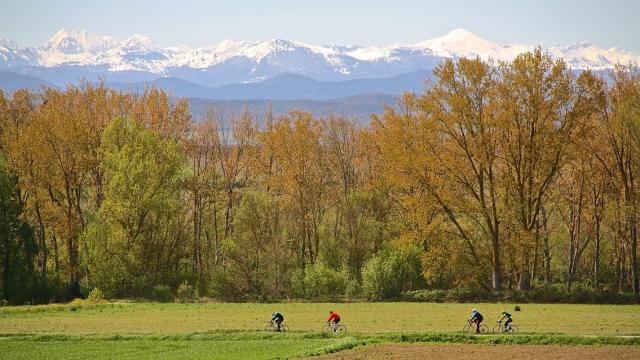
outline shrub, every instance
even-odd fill
[[[419,254],[415,249],[410,248],[406,250],[398,250],[388,249],[381,252],[365,263],[362,273],[363,279],[362,289],[365,296],[370,299],[377,300],[395,298],[399,298],[404,290],[410,290],[423,282]]]
[[[519,305],[515,305],[514,310],[516,312],[517,312],[521,311],[521,307]]]
[[[308,264],[305,268],[295,271],[292,276],[292,290],[295,296],[310,299],[336,299],[345,294],[346,287],[349,277],[346,270],[335,270],[330,268],[319,261],[312,264]]]
[[[177,290],[177,297],[178,301],[185,303],[193,302],[194,301],[196,296],[194,287],[191,284],[190,286],[186,280],[179,285],[179,286]]]
[[[439,303],[446,302],[448,297],[448,290],[437,289],[431,290],[421,289],[423,290],[418,290],[408,291],[403,294],[404,299],[413,301],[428,302],[434,302]]]
[[[93,304],[105,302],[105,296],[103,292],[98,288],[97,287],[92,289],[86,299],[87,303],[93,303]]]
[[[156,285],[153,289],[151,293],[151,299],[158,302],[169,302],[173,301],[173,295],[172,295],[170,287],[165,285]]]
[[[408,301],[433,302],[457,302],[461,303],[482,302],[525,303],[582,303],[605,304],[632,304],[640,302],[640,298],[634,297],[632,293],[620,293],[610,290],[580,289],[570,292],[565,292],[562,287],[554,286],[544,286],[528,291],[505,290],[503,291],[491,291],[480,289],[473,289],[423,290],[407,291],[403,293],[402,299]],[[517,305],[515,307],[516,311],[521,306]]]

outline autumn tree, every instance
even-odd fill
[[[270,162],[271,173],[266,186],[273,192],[282,197],[283,205],[289,209],[287,216],[290,220],[290,230],[294,237],[298,264],[301,268],[308,261],[315,261],[319,253],[320,241],[319,225],[326,210],[326,204],[324,200],[327,195],[326,191],[329,174],[327,170],[324,155],[324,150],[320,143],[322,129],[321,124],[308,113],[300,112],[293,112],[268,125],[261,135],[262,148],[265,160]]]

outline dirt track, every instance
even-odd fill
[[[492,360],[504,358],[508,359],[545,360],[571,359],[580,360],[605,360],[609,359],[624,360],[635,360],[640,359],[640,347],[630,346],[574,346],[528,345],[498,345],[494,346],[486,345],[429,345],[407,344],[391,344],[370,346],[360,349],[311,358],[316,360],[323,359],[359,360],[364,359],[410,359],[443,360],[463,359]]]

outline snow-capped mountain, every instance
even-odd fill
[[[40,65],[50,67],[66,64],[81,65],[86,65],[97,55],[108,50],[117,43],[113,38],[105,36],[103,37],[88,33],[84,31],[68,30],[60,30],[43,46],[37,50],[40,56],[37,63],[32,65]]]
[[[37,51],[32,48],[23,48],[18,44],[10,40],[0,36],[0,69],[6,67],[13,67],[28,66],[37,63],[40,57]]]
[[[463,29],[455,29],[446,35],[414,44],[373,47],[325,45],[313,46],[299,42],[277,39],[255,42],[225,40],[219,44],[196,48],[185,46],[161,47],[145,36],[134,35],[122,41],[108,36],[100,36],[77,30],[60,30],[43,46],[35,48],[22,47],[4,38],[0,38],[0,69],[37,77],[56,84],[76,81],[81,76],[90,79],[101,77],[116,81],[141,81],[164,77],[173,77],[206,86],[259,82],[286,73],[298,74],[320,81],[338,81],[356,79],[386,78],[418,71],[431,69],[444,58],[471,57],[479,56],[484,59],[509,60],[521,53],[533,49],[534,45],[501,45],[493,43]],[[545,49],[555,57],[562,57],[575,69],[607,69],[617,64],[640,63],[640,55],[616,48],[604,49],[589,43],[567,45]]]
[[[486,40],[470,32],[463,29],[455,29],[444,36],[424,41],[414,46],[430,50],[435,54],[442,57],[474,57],[479,56],[484,59],[507,60],[513,59],[519,54],[534,49],[536,46],[518,45],[499,45]]]

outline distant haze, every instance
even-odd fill
[[[441,1],[396,0],[392,1],[341,0],[308,1],[284,0],[275,1],[137,0],[81,1],[61,0],[3,0],[0,13],[0,34],[23,44],[33,46],[46,42],[52,33],[62,28],[83,29],[93,33],[108,34],[118,38],[125,38],[134,33],[146,34],[162,46],[181,44],[200,46],[218,43],[225,39],[255,41],[276,38],[284,38],[318,45],[330,43],[343,45],[358,44],[366,46],[392,44],[410,44],[441,35],[454,28],[464,28],[500,44],[522,43],[549,46],[591,41],[604,48],[619,47],[640,53],[640,20],[640,1],[626,0],[546,0],[524,1],[501,0],[469,1],[455,0]]]

